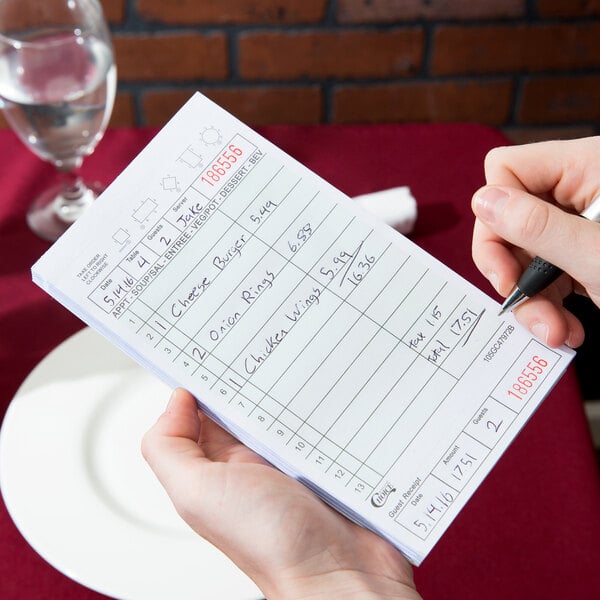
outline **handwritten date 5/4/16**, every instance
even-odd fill
[[[524,368],[520,372],[515,381],[507,390],[508,395],[522,401],[530,393],[535,389],[536,383],[548,365],[548,361],[536,355],[534,355]]]
[[[427,503],[423,504],[421,513],[418,518],[413,521],[413,525],[423,533],[428,533],[434,526],[442,515],[444,514],[455,498],[449,490],[441,491],[437,494]],[[420,496],[417,497],[413,502],[418,501]]]

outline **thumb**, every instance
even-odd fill
[[[176,479],[180,472],[196,464],[199,459],[206,459],[198,443],[201,425],[195,400],[186,390],[176,389],[173,393],[166,410],[151,429],[144,436],[142,443],[142,454],[158,478],[168,490],[170,480]]]
[[[596,272],[600,259],[600,225],[564,211],[556,206],[524,191],[508,187],[486,186],[476,192],[473,199],[473,210],[478,218],[498,236],[515,246],[524,249],[532,255],[540,256],[563,270],[585,286],[591,274]]]

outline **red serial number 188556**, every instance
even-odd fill
[[[548,365],[548,362],[544,359],[536,355],[535,354],[522,370],[515,381],[507,391],[508,395],[522,401],[532,389],[535,385],[535,383]]]

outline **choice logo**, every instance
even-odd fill
[[[391,483],[387,482],[383,487],[372,495],[371,499],[371,503],[374,507],[379,508],[384,506],[388,499],[391,494],[397,490]]]

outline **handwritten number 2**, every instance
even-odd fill
[[[490,429],[494,429],[495,434],[496,433],[500,430],[499,429],[503,423],[503,421],[500,421],[497,425],[491,421],[488,420],[487,423],[487,428]]]
[[[201,360],[206,356],[206,351],[203,352],[201,349],[196,346],[194,346],[192,352],[192,356]]]

